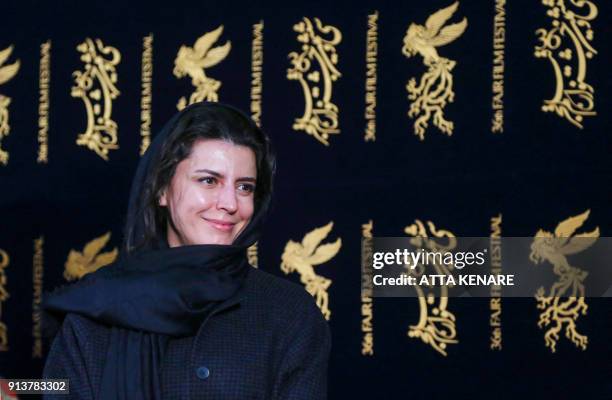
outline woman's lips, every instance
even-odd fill
[[[232,230],[235,224],[230,222],[218,220],[204,218],[205,220],[215,228],[224,232],[227,232]]]

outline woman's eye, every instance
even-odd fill
[[[238,187],[239,190],[246,193],[253,193],[255,189],[255,187],[253,184],[249,184],[245,183],[244,184],[240,184]]]
[[[208,185],[212,185],[216,183],[216,178],[212,177],[203,177],[198,179],[199,182],[204,183]]]

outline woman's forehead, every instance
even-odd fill
[[[187,167],[191,169],[205,168],[206,169],[217,168],[225,170],[229,172],[235,171],[248,172],[255,175],[256,169],[256,160],[255,155],[252,149],[246,146],[238,145],[228,141],[217,139],[207,139],[205,140],[197,140],[193,145],[189,157],[184,160]]]

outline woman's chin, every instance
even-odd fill
[[[233,236],[232,232],[210,232],[209,234],[203,235],[195,240],[194,239],[194,244],[202,244],[223,245],[230,245],[233,241]]]

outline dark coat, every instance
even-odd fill
[[[202,323],[196,336],[170,340],[162,368],[162,386],[165,399],[204,399],[208,400],[255,399],[326,399],[327,367],[331,343],[329,327],[311,296],[301,286],[252,267],[249,272],[242,289],[218,306],[208,319]],[[69,378],[70,396],[60,395],[44,397],[62,399],[97,399],[109,340],[109,328],[77,314],[68,314],[50,349],[43,374],[47,378]]]

